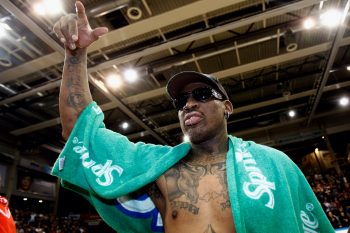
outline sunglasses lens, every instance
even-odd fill
[[[190,96],[197,101],[199,101],[204,102],[213,97],[213,92],[211,88],[206,87],[203,87],[195,89],[191,92],[185,93],[180,94],[174,101],[174,103],[176,107],[178,110],[183,109],[183,108],[186,104]]]
[[[211,98],[212,96],[212,90],[209,88],[198,88],[194,90],[193,89],[192,94],[193,98],[198,101],[205,101]]]
[[[180,94],[178,98],[176,99],[175,104],[177,109],[182,109],[186,104],[189,96],[188,93],[182,93],[184,94]]]

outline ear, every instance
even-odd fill
[[[224,108],[225,112],[227,112],[230,116],[233,112],[233,107],[232,103],[228,100],[225,100],[224,102],[224,106],[225,110]]]

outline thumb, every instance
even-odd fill
[[[93,29],[92,33],[94,37],[99,38],[101,36],[102,36],[108,32],[108,28],[106,27],[100,27]]]

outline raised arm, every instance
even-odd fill
[[[79,115],[82,111],[92,100],[88,82],[87,67],[87,47],[108,31],[106,27],[91,28],[86,15],[84,5],[78,1],[76,3],[76,14],[69,14],[60,18],[60,20],[55,24],[53,29],[57,36],[64,45],[65,47],[65,57],[59,99],[59,109],[62,128],[62,135],[65,140],[67,140],[72,130]]]

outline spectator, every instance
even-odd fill
[[[16,233],[16,226],[12,216],[10,210],[8,206],[8,202],[6,198],[1,196],[0,197],[0,233]]]

